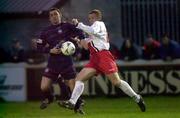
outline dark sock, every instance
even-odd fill
[[[60,96],[60,100],[66,100],[70,99],[71,93],[70,89],[62,80],[61,78],[60,81],[58,83],[60,87],[60,91],[61,95]]]
[[[45,91],[43,92],[43,96],[42,100],[44,101],[44,100],[48,99],[48,103],[54,102],[53,101],[53,97],[51,88],[49,91]]]
[[[77,100],[77,101],[75,105],[74,109],[79,109],[80,108],[83,101],[81,97]]]

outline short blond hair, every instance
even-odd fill
[[[102,14],[100,10],[96,9],[93,10],[88,13],[91,14],[95,14],[96,15],[98,20],[102,20]]]

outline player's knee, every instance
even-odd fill
[[[82,77],[80,73],[76,76],[75,81],[81,81],[82,79]]]
[[[114,79],[112,82],[113,85],[117,87],[119,87],[121,83],[122,82],[118,79]]]
[[[41,91],[45,91],[44,92],[49,90],[49,86],[47,85],[43,85],[42,83],[41,87]]]

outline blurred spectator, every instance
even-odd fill
[[[142,56],[144,56],[141,58],[149,60],[152,59],[156,59],[160,58],[159,54],[160,42],[155,40],[152,36],[153,35],[148,35],[147,40],[146,38],[145,43],[143,47],[143,52]]]
[[[8,52],[6,52],[1,46],[0,49],[0,63],[9,62],[10,58],[10,54],[9,56]]]
[[[109,49],[112,54],[113,55],[115,59],[120,59],[121,58],[120,51],[114,44],[110,43],[110,49]]]
[[[37,52],[36,48],[37,50],[37,46],[36,39],[32,39],[31,44],[31,48],[28,52],[27,50],[27,61],[26,59],[27,63],[33,64],[37,64],[45,61],[45,56],[41,53]]]
[[[121,51],[122,59],[126,61],[129,61],[137,59],[141,56],[140,55],[138,48],[135,44],[133,44],[132,40],[129,38],[125,40],[121,48]]]
[[[163,35],[161,44],[160,49],[160,55],[161,59],[165,60],[166,61],[170,61],[176,58],[180,58],[180,52],[179,54],[180,48],[179,44],[175,41],[174,40],[170,40],[170,39],[166,33],[165,35]]]
[[[25,61],[25,54],[24,49],[19,40],[18,39],[14,39],[12,42],[12,46],[10,50],[11,58],[11,62],[21,62]]]

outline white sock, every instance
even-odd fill
[[[134,92],[134,91],[126,81],[122,80],[119,81],[121,81],[119,86],[118,86],[124,93],[133,98],[134,98],[135,102],[139,102],[140,98],[140,97],[141,96]]]
[[[76,103],[78,99],[81,95],[83,93],[84,87],[84,83],[81,81],[76,81],[75,84],[75,86],[72,93],[71,97],[69,101],[74,104],[76,104]]]

